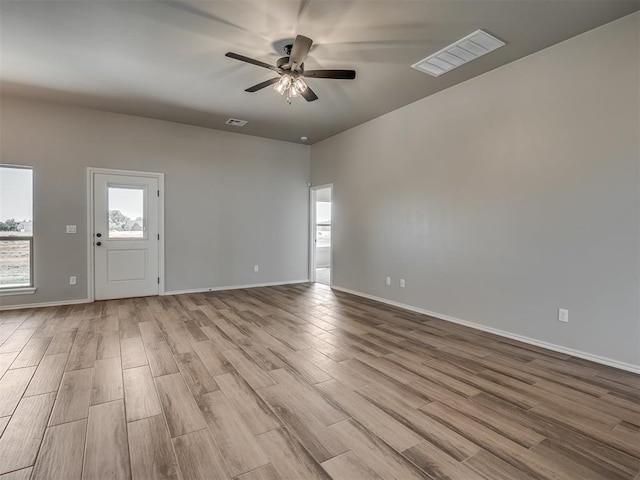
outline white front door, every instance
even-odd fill
[[[147,176],[93,173],[93,219],[94,277],[95,299],[100,300],[118,298],[159,295],[159,239],[158,178]]]

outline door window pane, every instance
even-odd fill
[[[33,212],[33,170],[29,167],[0,165],[0,290],[7,289],[33,286],[32,270]]]
[[[145,186],[108,186],[108,202],[109,224],[108,237],[111,239],[137,239],[146,238],[145,203]]]

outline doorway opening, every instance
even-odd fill
[[[313,281],[330,286],[331,285],[332,261],[332,185],[324,185],[311,188],[312,232],[312,255],[311,276]]]

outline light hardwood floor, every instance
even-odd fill
[[[640,479],[640,380],[639,376],[341,293],[319,285],[300,285],[188,295],[128,299],[62,307],[0,312],[0,479],[245,479],[418,479],[495,480],[564,479],[591,480]]]

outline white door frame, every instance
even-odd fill
[[[334,228],[333,227],[333,183],[326,184],[315,186],[311,186],[309,190],[310,200],[310,228],[309,241],[310,245],[309,252],[309,278],[310,282],[316,282],[315,256],[316,250],[315,246],[316,210],[316,191],[322,189],[331,188],[331,218],[332,222],[331,227],[330,267],[329,287],[333,286],[333,232]]]
[[[164,251],[164,240],[165,236],[164,227],[164,173],[147,172],[100,168],[94,167],[87,167],[87,278],[88,298],[89,302],[95,302],[95,285],[94,270],[95,254],[93,246],[94,240],[94,174],[104,174],[134,176],[153,178],[157,179],[159,191],[158,206],[158,230],[160,237],[158,247],[158,269],[159,283],[158,294],[163,296],[165,292]]]

